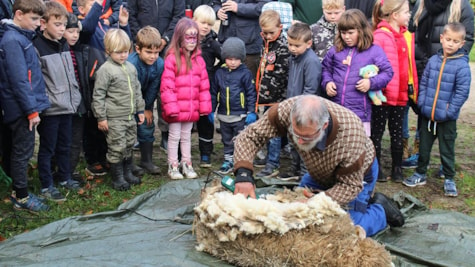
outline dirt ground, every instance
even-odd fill
[[[402,190],[418,198],[422,201],[429,207],[455,210],[475,216],[474,208],[469,206],[466,202],[473,201],[473,187],[469,191],[468,184],[464,178],[469,176],[475,180],[475,102],[475,83],[472,76],[471,91],[469,98],[462,108],[457,125],[458,133],[456,141],[456,167],[457,175],[456,179],[459,195],[457,198],[449,198],[444,196],[443,189],[443,180],[438,178],[438,170],[440,162],[437,140],[432,149],[431,158],[431,163],[428,172],[429,177],[426,185],[413,188],[407,187],[401,184],[389,182],[385,183],[378,183],[377,190],[390,195]],[[383,165],[386,173],[390,174],[390,166],[391,166],[389,145],[387,142],[385,147],[383,147]],[[411,139],[411,145],[415,131],[415,116],[413,112],[411,115]],[[411,175],[415,170],[412,169],[403,171],[406,177]],[[472,74],[475,74],[475,63],[471,63]],[[470,184],[474,185],[473,180]]]

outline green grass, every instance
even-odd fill
[[[475,46],[473,46],[469,54],[469,61],[471,62],[475,62]]]

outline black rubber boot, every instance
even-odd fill
[[[161,134],[161,139],[160,148],[166,152],[168,147],[168,131],[166,132],[162,131]]]
[[[383,172],[380,161],[378,160],[379,165],[378,176],[377,182],[387,182],[387,178],[385,174]]]
[[[387,223],[392,227],[400,227],[404,225],[405,221],[403,214],[402,214],[397,205],[394,201],[382,193],[376,192],[372,198],[371,197],[369,203],[372,204],[377,203],[375,204],[380,204],[383,208],[385,212]]]
[[[127,182],[132,185],[137,185],[141,183],[141,179],[135,176],[134,175],[132,171],[133,169],[133,162],[132,157],[128,157],[130,158],[127,158],[123,161],[124,165],[124,177]]]
[[[141,159],[139,166],[144,169],[145,172],[151,174],[160,174],[160,169],[158,166],[154,165],[152,161],[153,149],[153,144],[152,142],[148,142],[146,143],[140,143]]]
[[[404,179],[402,172],[402,167],[401,169],[402,164],[402,160],[403,152],[401,151],[391,152],[392,160],[392,166],[391,179],[393,182],[397,182],[399,183],[403,181]]]
[[[132,166],[132,171],[133,175],[137,176],[141,176],[140,177],[144,175],[145,173],[144,169],[143,169],[140,167],[134,164]]]
[[[110,163],[111,169],[111,171],[112,185],[115,190],[124,191],[129,190],[130,186],[128,182],[124,179],[124,172],[123,161],[116,163]]]

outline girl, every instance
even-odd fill
[[[381,0],[377,0],[373,11],[374,39],[374,43],[382,47],[386,54],[390,62],[394,72],[394,76],[383,91],[387,101],[381,106],[373,105],[372,110],[371,129],[372,131],[371,138],[375,147],[378,160],[380,163],[381,149],[381,141],[387,122],[390,133],[392,166],[391,177],[392,181],[397,182],[402,182],[403,176],[401,168],[403,155],[402,132],[402,127],[405,109],[408,99],[408,87],[411,86],[413,91],[410,97],[417,96],[417,74],[415,70],[414,43],[412,35],[406,28],[410,18],[409,4],[407,0],[384,0],[384,6]],[[383,182],[388,180],[380,171],[378,181]]]
[[[371,102],[366,92],[380,90],[385,87],[391,79],[393,72],[390,64],[383,50],[378,46],[373,45],[373,36],[365,15],[360,10],[354,9],[350,9],[343,13],[338,23],[339,33],[335,40],[335,45],[329,50],[322,63],[322,88],[324,88],[329,99],[348,108],[358,115],[362,120],[367,136],[371,135],[370,125],[371,117]],[[379,68],[379,72],[376,76],[369,78],[360,78],[359,74],[360,69],[371,64],[375,65]]]
[[[196,178],[197,174],[193,169],[191,159],[191,133],[193,122],[199,121],[200,115],[208,115],[211,111],[211,99],[209,89],[210,87],[205,63],[201,55],[201,51],[198,45],[199,41],[199,29],[196,23],[192,20],[186,17],[179,20],[176,26],[169,48],[166,55],[160,90],[161,94],[162,114],[165,121],[169,123],[168,147],[167,148],[169,169],[168,174],[171,179],[184,179],[183,175],[187,178]],[[180,141],[182,159],[180,165],[178,162],[178,144]]]

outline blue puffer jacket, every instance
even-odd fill
[[[218,114],[229,115],[240,115],[254,112],[257,97],[254,80],[251,73],[245,64],[241,64],[237,69],[231,70],[225,65],[224,65],[216,71],[215,82],[211,88],[212,110],[215,110],[219,103]]]
[[[371,122],[371,101],[366,93],[359,91],[355,88],[356,84],[361,79],[359,72],[361,68],[371,64],[378,66],[379,70],[378,74],[370,79],[370,90],[376,91],[385,88],[393,76],[393,71],[391,65],[382,48],[376,45],[373,45],[365,51],[359,51],[354,47],[345,47],[341,52],[336,52],[335,47],[330,49],[322,62],[322,89],[326,93],[326,84],[333,81],[336,85],[337,96],[329,97],[330,100],[343,106],[351,110],[358,115],[363,122]]]
[[[38,57],[32,42],[34,35],[34,31],[25,30],[18,27],[11,22],[7,23],[3,23],[0,27],[4,27],[5,32],[0,42],[0,101],[4,116],[4,122],[8,123],[12,122],[21,117],[25,117],[36,112],[40,112],[50,107],[50,104],[45,89],[45,83],[42,75]]]
[[[462,106],[468,98],[470,90],[471,76],[470,67],[468,63],[469,59],[466,50],[461,48],[453,55],[445,58],[441,49],[438,53],[430,58],[422,76],[419,88],[418,105],[422,115],[432,121],[440,122],[456,120],[458,117]]]

